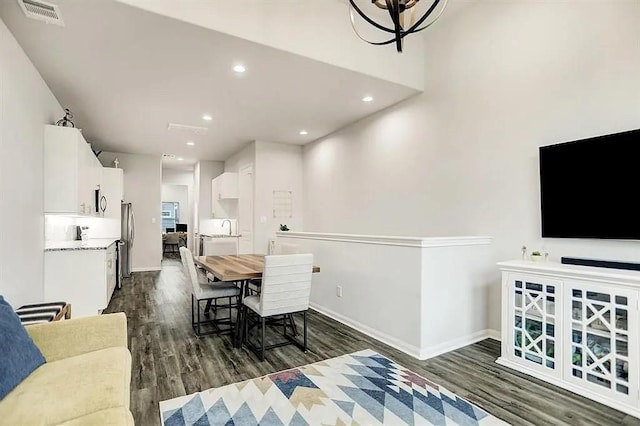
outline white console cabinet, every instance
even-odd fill
[[[502,272],[502,352],[498,363],[546,381],[640,418],[640,333],[639,314],[640,272],[576,266],[556,263],[521,261],[509,261],[498,264]]]

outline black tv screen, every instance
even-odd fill
[[[640,129],[631,131],[560,144],[540,147],[540,170],[542,225],[542,237],[557,238],[583,238],[640,240]]]

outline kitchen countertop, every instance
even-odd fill
[[[237,235],[219,234],[200,234],[198,235],[202,237],[219,238],[236,238],[241,237],[241,235]]]
[[[56,251],[79,250],[105,250],[115,242],[118,241],[118,238],[97,238],[95,239],[89,239],[85,241],[74,240],[70,241],[46,241],[44,251]]]

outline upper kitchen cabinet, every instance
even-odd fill
[[[226,172],[213,179],[212,183],[212,187],[215,187],[217,190],[217,194],[215,193],[213,194],[214,198],[219,200],[226,199],[238,199],[238,173]]]
[[[58,126],[46,125],[44,134],[44,213],[53,214],[91,215],[96,213],[95,196],[95,190],[100,188],[102,177],[102,166],[78,129]]]
[[[214,217],[219,218],[227,218],[233,210],[235,202],[238,198],[238,173],[227,172],[218,176],[212,180],[212,212]]]
[[[120,221],[121,217],[121,204],[124,198],[123,187],[123,169],[103,167],[102,170],[102,179],[100,195],[101,195],[99,207],[103,217]]]

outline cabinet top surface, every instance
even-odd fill
[[[89,239],[85,241],[80,241],[76,240],[70,241],[47,241],[45,244],[45,251],[57,251],[80,250],[105,250],[115,242],[119,238],[100,238],[96,239]]]
[[[557,262],[541,262],[522,260],[503,261],[497,264],[502,271],[515,271],[551,274],[562,276],[575,277],[594,277],[606,279],[624,280],[635,283],[640,284],[640,271],[636,271],[573,265],[564,264]]]

